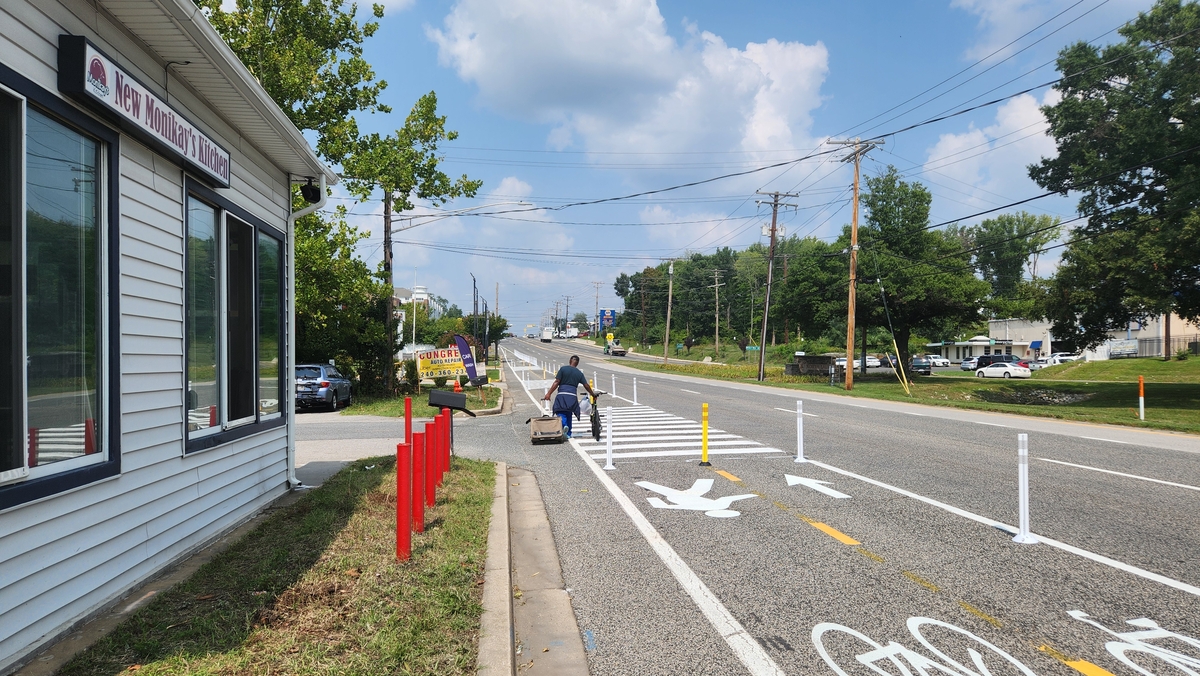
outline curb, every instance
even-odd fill
[[[473,411],[476,417],[483,417],[500,414],[504,406],[504,402],[505,398],[503,389],[498,388],[492,388],[499,392],[498,404],[495,407]]]
[[[508,509],[508,488],[507,465],[499,461],[495,466],[496,478],[489,530],[482,604],[483,608],[476,673],[485,676],[515,676],[515,658],[514,649],[515,639],[512,602],[512,574]]]

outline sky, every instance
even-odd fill
[[[850,220],[852,166],[830,139],[885,138],[862,162],[863,175],[876,175],[891,165],[932,191],[932,222],[978,223],[978,213],[1043,193],[1028,177],[1026,166],[1056,152],[1039,107],[1055,101],[1049,86],[1014,95],[1056,79],[1054,58],[1061,49],[1078,41],[1117,42],[1116,29],[1150,7],[1149,0],[930,0],[918,2],[719,2],[704,0],[385,0],[380,29],[365,45],[365,56],[388,86],[381,97],[394,113],[358,116],[363,130],[387,133],[397,128],[417,98],[433,90],[458,139],[441,145],[444,171],[484,181],[478,196],[402,214],[394,250],[396,286],[420,285],[470,311],[473,273],[481,295],[520,334],[569,296],[570,313],[622,306],[612,289],[615,277],[675,257],[764,241],[761,230],[771,216],[760,190],[799,193],[779,215],[786,234],[834,239]],[[374,267],[382,257],[382,203],[356,202],[336,187],[329,205],[346,205],[351,224],[371,234],[358,251]],[[1075,200],[1069,196],[1040,199],[1012,209],[1075,218]],[[996,99],[1003,101],[905,131],[906,127]],[[650,191],[654,194],[594,204],[574,204]],[[1038,270],[1052,268],[1056,255],[1050,254]]]

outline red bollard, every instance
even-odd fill
[[[444,441],[444,435],[442,430],[444,422],[440,414],[434,416],[434,419],[432,424],[434,436],[438,439],[434,447],[434,453],[436,457],[435,463],[437,467],[436,480],[436,485],[439,487],[443,485],[443,478],[446,470],[443,445]]]
[[[427,506],[433,507],[436,500],[436,488],[438,481],[436,442],[437,435],[434,422],[426,422],[424,435],[427,440],[426,447],[426,462],[429,469],[425,477],[425,500]]]
[[[95,454],[98,450],[96,446],[96,428],[94,419],[90,418],[85,420],[85,436],[84,441],[85,455]]]
[[[418,533],[423,533],[424,527],[425,485],[426,467],[425,438],[424,434],[417,432],[412,435],[413,442],[411,446],[413,462],[412,483],[412,518],[413,530]]]
[[[38,466],[39,428],[29,428],[28,455],[28,465],[30,468]]]
[[[412,499],[412,456],[410,444],[400,443],[397,447],[397,474],[396,515],[397,519],[396,530],[396,556],[398,560],[408,560],[411,556],[411,536],[412,526],[411,521]]]
[[[443,473],[448,473],[451,468],[451,458],[450,437],[449,430],[451,422],[451,414],[448,409],[443,408],[439,416],[441,420],[441,432],[443,463]]]
[[[405,443],[411,445],[413,444],[412,435],[412,402],[411,397],[405,397],[405,410],[404,414],[405,424]]]
[[[214,405],[210,405],[209,416],[209,428],[217,426],[217,407]]]

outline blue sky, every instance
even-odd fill
[[[361,126],[384,134],[398,126],[416,98],[433,89],[459,140],[443,146],[446,172],[485,181],[477,199],[456,201],[443,209],[479,208],[481,214],[512,210],[502,219],[484,215],[445,218],[396,235],[396,285],[422,284],[466,309],[471,305],[471,272],[491,305],[499,282],[499,308],[519,332],[568,294],[573,308],[593,312],[600,281],[599,307],[620,307],[612,291],[613,278],[667,258],[724,246],[743,248],[758,240],[769,212],[755,204],[755,190],[800,191],[797,209],[782,216],[788,233],[833,238],[849,220],[850,170],[828,153],[791,165],[643,198],[554,210],[534,209],[652,190],[823,153],[826,139],[878,135],[1052,80],[1056,52],[1077,40],[1115,41],[1115,29],[1151,5],[1145,0],[947,0],[940,2],[698,2],[635,0],[385,0],[386,16],[365,54],[388,85],[383,97],[395,114],[361,117]],[[891,136],[862,166],[870,174],[891,163],[932,190],[934,222],[950,221],[1038,194],[1024,167],[1055,151],[1037,106],[1052,100],[1047,87],[954,118]],[[381,204],[337,199],[351,208],[351,223],[373,234],[360,251],[372,266],[381,258]],[[1073,218],[1073,199],[1047,198],[1021,208]],[[958,73],[932,92],[903,103]]]

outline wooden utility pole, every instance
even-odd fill
[[[390,395],[395,392],[395,381],[394,366],[396,349],[395,322],[396,301],[393,274],[392,227],[392,193],[385,191],[384,198],[384,271],[389,292],[389,298],[387,304],[387,314],[385,318],[385,330],[389,353],[385,363],[385,392]],[[410,302],[415,319],[415,299],[410,295]]]
[[[789,316],[785,312],[784,319],[784,325],[785,335],[784,344],[790,344],[789,321]],[[784,254],[783,258],[784,264],[784,283],[786,288],[788,281],[788,260],[790,256]]]
[[[719,356],[719,287],[724,285],[720,280],[721,272],[718,270],[714,270],[714,285],[711,285],[707,288],[713,288],[715,295],[715,308],[714,317],[715,321],[714,348],[715,356]]]
[[[671,310],[673,295],[673,261],[670,261],[668,270],[669,278],[669,289],[668,302],[666,316],[666,325],[665,329],[663,350],[664,358],[664,366],[668,361],[668,348],[670,341]]]
[[[641,315],[642,330],[641,331],[641,344],[644,346],[646,342],[646,322],[645,299],[645,287],[646,275],[643,274],[640,281]]]
[[[765,350],[767,330],[773,278],[773,262],[775,251],[778,231],[777,220],[779,206],[796,206],[779,202],[781,196],[799,196],[794,193],[781,193],[777,191],[772,193],[758,193],[772,195],[772,217],[769,235],[770,239],[767,276],[762,324],[760,338],[758,371],[757,378],[760,382],[765,380]]]
[[[599,336],[601,331],[600,318],[598,312],[598,299],[599,289],[603,282],[593,281],[592,283],[595,288],[595,335]]]
[[[870,150],[884,142],[880,139],[864,141],[856,137],[854,140],[840,141],[829,141],[830,144],[852,146],[851,155],[843,161],[854,161],[854,171],[850,256],[849,263],[848,317],[847,340],[847,354],[845,372],[845,390],[853,390],[853,358],[855,350],[856,273],[858,246],[857,242],[859,195],[859,181],[861,158]]]

